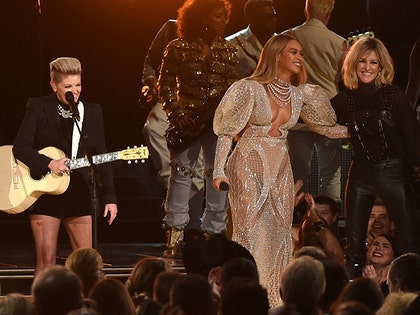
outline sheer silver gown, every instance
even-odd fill
[[[272,126],[272,114],[270,102],[263,84],[251,79],[243,79],[236,82],[229,88],[216,111],[213,128],[218,138],[215,163],[214,178],[227,177],[230,183],[229,200],[232,216],[233,232],[232,239],[248,249],[255,258],[260,276],[260,282],[268,291],[271,308],[281,305],[279,290],[280,274],[292,257],[292,222],[294,203],[294,182],[288,152],[286,139],[288,130],[295,125],[299,117],[314,131],[332,138],[347,138],[347,127],[336,124],[336,117],[325,92],[319,86],[306,84],[297,87],[292,86],[291,113],[289,120],[279,127],[280,136],[272,137],[268,133]],[[234,137],[244,130],[243,134],[231,153]]]

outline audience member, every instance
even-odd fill
[[[341,236],[339,235],[338,228],[338,223],[339,215],[341,208],[341,204],[332,198],[326,195],[317,195],[313,197],[313,203],[316,214],[325,221],[329,230],[340,240]]]
[[[404,315],[410,305],[417,296],[418,295],[413,293],[397,292],[393,292],[386,297],[382,306],[374,315]]]
[[[273,314],[285,314],[283,313],[285,307],[294,309],[302,314],[311,315],[315,315],[319,313],[318,304],[321,297],[325,290],[326,285],[324,272],[324,268],[321,262],[309,256],[304,256],[295,259],[285,268],[281,274],[280,285],[280,294],[283,301],[284,305],[279,307],[277,310],[273,310]]]
[[[173,271],[163,271],[158,274],[154,282],[153,289],[153,300],[161,307],[166,304],[170,302],[170,290],[174,282],[179,278],[183,276],[181,273]]]
[[[416,295],[417,295],[415,299],[410,303],[406,311],[405,311],[404,315],[416,315],[420,314],[420,293],[417,292]]]
[[[185,269],[187,273],[197,273],[202,275],[207,278],[212,268],[216,267],[220,267],[229,260],[235,257],[243,257],[252,261],[255,263],[254,259],[250,252],[241,245],[234,241],[230,240],[223,234],[215,234],[205,240],[195,240],[186,243],[183,252],[183,258]]]
[[[306,194],[309,209],[301,227],[300,234],[300,239],[302,246],[314,246],[322,248],[328,257],[336,260],[340,262],[344,262],[344,251],[339,240],[337,224],[338,218],[338,204],[331,197],[318,195],[314,199],[310,194]]]
[[[339,304],[333,313],[330,314],[334,315],[374,315],[374,312],[362,303],[354,300],[350,300]]]
[[[176,280],[172,286],[170,296],[170,303],[162,308],[161,315],[178,314],[177,311],[185,315],[215,315],[215,305],[214,305],[212,293],[209,282],[203,276],[196,274],[186,274],[186,275]]]
[[[300,240],[300,236],[299,236],[302,223],[307,213],[308,208],[308,204],[304,197],[305,197],[306,193],[300,191],[303,186],[303,181],[301,180],[295,181],[294,190],[296,192],[295,197],[295,203],[293,211],[292,228],[292,233],[293,254],[302,247]]]
[[[226,40],[236,47],[238,52],[238,59],[237,70],[240,78],[250,76],[258,63],[261,52],[267,40],[275,34],[276,27],[277,15],[274,7],[273,0],[248,0],[245,4],[243,9],[246,20],[249,24],[245,29],[241,30],[236,33],[226,37]]]
[[[323,264],[326,283],[325,290],[321,297],[318,305],[321,310],[325,313],[329,312],[334,301],[337,299],[345,285],[349,282],[349,276],[342,262],[337,261],[332,259],[328,259],[325,253],[321,248],[312,246],[303,246],[300,250],[296,251],[294,257],[295,259],[300,257],[307,256],[311,257],[319,261]]]
[[[305,246],[303,247],[294,253],[294,257],[295,259],[303,256],[308,256],[320,261],[321,261],[327,258],[326,254],[325,253],[321,248],[313,246]]]
[[[36,315],[36,310],[34,304],[31,299],[32,298],[27,297],[20,293],[10,293],[1,298],[0,299],[0,315]]]
[[[331,308],[334,315],[336,310],[342,303],[350,301],[357,301],[361,303],[370,309],[374,313],[382,306],[383,302],[383,296],[381,290],[379,286],[373,279],[367,278],[359,277],[348,283],[346,285],[337,299],[333,304]]]
[[[418,295],[416,299],[412,302],[405,314],[410,315],[420,314],[420,255],[413,253],[406,253],[397,258],[392,262],[388,275],[388,283],[390,292],[405,292],[414,293]]]
[[[368,223],[367,244],[369,246],[375,237],[385,234],[395,236],[395,228],[389,217],[388,212],[384,204],[382,199],[380,197],[376,197],[373,205]]]
[[[72,252],[68,257],[65,262],[65,266],[71,270],[76,273],[82,282],[82,286],[83,296],[87,297],[91,288],[92,288],[95,283],[104,278],[103,265],[103,261],[102,257],[99,252],[95,249],[91,248],[79,248]]]
[[[222,267],[221,274],[221,278],[220,280],[222,288],[227,286],[230,281],[236,277],[247,278],[259,282],[259,276],[257,268],[255,262],[243,257],[237,257],[229,260],[224,263]]]
[[[334,301],[338,298],[342,291],[349,281],[349,276],[345,267],[342,263],[336,261],[331,259],[321,259],[324,269],[326,283],[326,287],[324,292],[320,299],[319,303],[319,307],[324,314],[330,314],[332,305]]]
[[[235,277],[227,283],[227,285],[223,287],[222,296],[222,303],[221,310],[223,315],[267,315],[269,308],[269,304],[267,292],[255,279],[240,277]]]
[[[390,292],[420,292],[420,255],[413,253],[406,253],[392,261],[390,269],[388,275],[388,281]]]
[[[82,284],[80,279],[74,272],[63,266],[56,265],[44,270],[35,278],[31,289],[34,302],[38,315],[65,315],[72,310],[82,308]]]
[[[368,248],[367,253],[367,262],[362,274],[365,277],[370,278],[376,282],[380,286],[384,297],[388,296],[389,290],[387,283],[387,278],[389,269],[392,261],[400,255],[399,245],[396,239],[389,235],[382,235],[377,237],[376,237]]]
[[[259,283],[259,276],[258,272],[257,267],[254,260],[244,257],[239,256],[230,259],[226,261],[223,265],[212,268],[209,274],[208,279],[211,286],[216,306],[220,310],[221,306],[223,290],[232,279],[239,277],[253,280]]]
[[[307,83],[321,86],[326,92],[329,99],[333,98],[339,91],[338,85],[340,77],[340,68],[344,53],[346,49],[345,39],[327,28],[334,6],[335,0],[306,0],[305,7],[306,20],[303,24],[283,32],[296,38],[301,42],[305,55],[305,64],[308,76]],[[292,167],[295,180],[300,179],[304,181],[303,191],[308,192],[307,180],[310,169],[313,151],[317,156],[319,179],[319,194],[330,196],[337,201],[341,200],[341,140],[328,138],[312,131],[301,121],[291,130],[287,136]]]
[[[153,290],[155,279],[159,273],[164,272],[171,271],[171,268],[168,262],[164,259],[156,257],[146,257],[138,261],[125,283],[128,292],[137,308],[143,311],[148,308],[155,308],[155,302],[153,302]]]
[[[136,315],[135,306],[129,294],[127,289],[122,282],[116,279],[112,278],[105,278],[96,283],[92,288],[89,293],[89,298],[94,300],[97,304],[98,313],[102,315]]]
[[[70,311],[67,315],[102,315],[98,313],[97,307],[97,303],[93,300],[88,298],[84,298],[83,300],[83,304],[81,308]]]

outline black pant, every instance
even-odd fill
[[[368,223],[371,211],[374,203],[375,195],[379,195],[383,200],[388,212],[390,218],[395,225],[400,243],[402,252],[417,252],[418,248],[416,243],[415,222],[416,217],[415,200],[412,188],[410,185],[403,160],[399,159],[392,159],[373,164],[357,161],[353,161],[350,168],[346,189],[345,202],[345,212],[347,243],[346,248],[346,264],[351,280],[361,275],[366,259],[366,242]]]

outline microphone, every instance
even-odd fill
[[[221,182],[219,186],[219,189],[223,191],[228,191],[229,189],[229,185],[225,182]]]
[[[70,106],[71,112],[72,110],[73,119],[78,119],[76,120],[80,121],[80,118],[78,110],[78,103],[75,102],[73,93],[71,91],[67,91],[65,94],[65,97]]]

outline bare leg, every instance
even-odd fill
[[[88,215],[89,216],[76,217],[66,218],[64,221],[64,225],[68,234],[71,244],[73,250],[83,247],[92,247],[92,217]]]
[[[55,265],[56,261],[57,239],[61,220],[57,218],[45,215],[30,215],[30,222],[34,238],[35,243],[36,255],[36,265],[34,275],[35,278],[40,272],[49,267]]]

